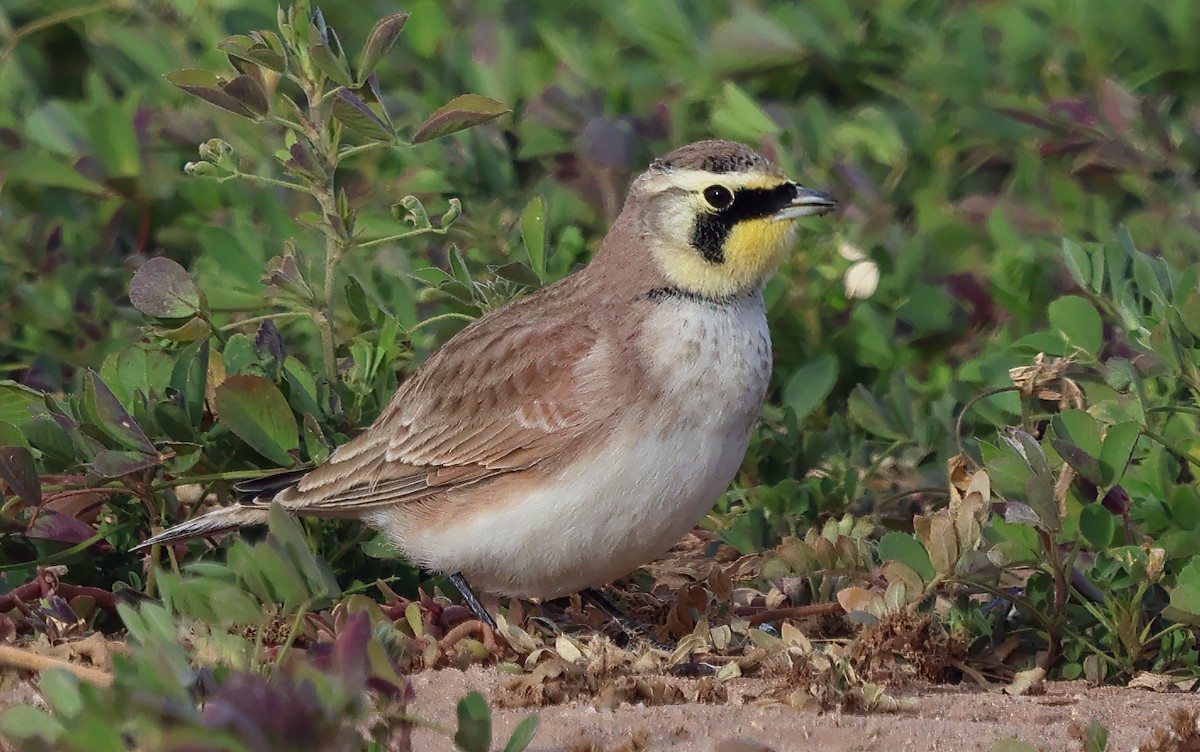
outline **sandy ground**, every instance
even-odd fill
[[[1068,734],[1072,721],[1086,725],[1095,718],[1110,730],[1108,751],[1145,749],[1155,730],[1169,727],[1171,710],[1200,708],[1200,694],[1164,694],[1113,687],[1091,687],[1082,682],[1048,683],[1042,695],[1016,697],[964,687],[929,686],[896,694],[915,699],[917,711],[858,715],[799,711],[785,706],[721,705],[621,706],[614,710],[598,710],[587,702],[537,709],[541,724],[529,749],[538,751],[603,752],[650,750],[696,750],[700,752],[749,752],[799,750],[990,750],[998,740],[1015,737],[1041,750],[1081,750],[1082,746]],[[410,711],[417,716],[453,728],[455,702],[473,689],[494,700],[505,677],[490,669],[473,668],[465,672],[448,670],[424,673],[414,677],[417,699]],[[497,710],[494,715],[494,749],[502,749],[504,741],[530,710]],[[420,729],[414,736],[414,749],[433,752],[455,749],[448,739]],[[1179,749],[1200,750],[1198,742]],[[753,679],[733,679],[733,686]]]

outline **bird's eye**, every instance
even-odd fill
[[[728,207],[733,201],[733,195],[729,189],[721,185],[713,185],[704,189],[703,196],[706,202],[715,209],[720,210]]]

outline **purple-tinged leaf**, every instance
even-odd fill
[[[43,509],[26,533],[26,537],[71,545],[77,545],[95,537],[97,532],[93,527],[71,516],[54,511]]]
[[[105,478],[118,478],[154,466],[158,464],[158,456],[132,451],[122,451],[105,449],[97,453],[92,461],[91,468],[98,475]]]
[[[363,82],[371,75],[379,62],[391,49],[404,26],[410,14],[406,13],[397,13],[380,19],[375,25],[369,35],[361,55],[357,68],[357,80]]]
[[[10,490],[31,506],[40,505],[42,500],[41,486],[33,456],[29,448],[13,446],[0,447],[0,478]]]
[[[348,616],[338,633],[335,640],[333,656],[336,668],[342,680],[344,688],[350,691],[359,691],[364,685],[368,676],[367,653],[367,645],[371,637],[370,619],[366,611],[360,611]]]
[[[218,44],[218,48],[225,52],[236,68],[235,59],[252,63],[277,72],[282,72],[286,66],[285,54],[281,44],[277,50],[274,45],[268,43],[268,38],[263,35],[269,33],[277,44],[279,38],[269,32],[255,32],[249,36],[237,35],[227,38]]]
[[[254,119],[254,113],[238,99],[224,90],[222,81],[214,72],[198,69],[180,69],[164,75],[169,81],[185,91],[227,111],[249,119]]]
[[[269,113],[269,103],[266,93],[255,78],[249,75],[243,74],[236,77],[224,86],[224,92],[236,100],[249,110],[257,115],[261,116]]]
[[[194,314],[200,310],[200,297],[198,289],[186,270],[173,260],[163,257],[153,257],[142,264],[132,278],[129,293],[131,303],[142,313],[159,318],[184,318]]]
[[[412,140],[414,144],[436,139],[491,120],[512,111],[505,104],[489,98],[472,94],[466,94],[457,97],[433,113],[417,131]]]
[[[148,455],[156,459],[158,455],[153,444],[97,373],[88,370],[81,411],[85,421],[101,429],[104,433],[124,447],[142,455]]]
[[[1106,120],[1120,133],[1129,133],[1131,119],[1137,108],[1138,103],[1134,96],[1115,81],[1110,78],[1105,78],[1101,84],[1098,100],[1100,110]]]
[[[362,99],[346,88],[339,88],[332,104],[332,116],[352,133],[374,141],[391,141],[394,135],[392,127],[371,110]]]

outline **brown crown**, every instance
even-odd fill
[[[771,164],[767,159],[742,143],[725,140],[706,140],[692,143],[682,146],[655,160],[651,165],[651,169],[661,170],[672,169],[690,169],[703,170],[717,174],[755,170],[771,170]]]

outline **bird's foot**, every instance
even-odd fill
[[[673,650],[674,646],[660,640],[648,626],[636,620],[630,616],[610,599],[603,591],[597,588],[586,588],[580,592],[581,597],[597,607],[617,623],[626,639],[626,644],[630,641],[637,639],[645,640],[653,647],[664,650]]]

